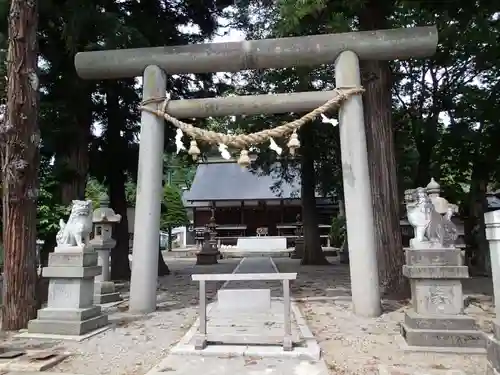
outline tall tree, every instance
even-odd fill
[[[36,0],[11,0],[8,22],[7,93],[7,111],[0,133],[2,137],[1,160],[3,187],[3,240],[5,253],[4,278],[6,285],[3,290],[2,329],[7,330],[16,330],[26,327],[28,321],[36,316],[36,285],[37,281],[36,266],[36,205],[38,188],[37,173],[39,160],[39,145],[40,139],[38,123],[39,81],[37,73],[37,39],[38,13]]]
[[[399,219],[399,200],[392,120],[392,75],[388,61],[361,61],[360,66],[362,73],[362,83],[366,90],[363,100],[364,104],[364,113],[371,185],[372,201],[374,213],[375,237],[377,248],[380,282],[384,290],[393,293],[408,296],[410,291],[408,282],[401,272],[405,262],[402,247],[401,233]],[[361,30],[387,29],[391,26],[389,20],[393,12],[395,4],[394,0],[364,0],[358,12],[359,26]]]
[[[163,190],[163,198],[162,207],[161,224],[160,226],[162,230],[166,230],[168,234],[168,251],[172,250],[172,229],[177,226],[187,225],[189,222],[186,209],[183,204],[181,194],[179,190],[173,186],[166,184]]]

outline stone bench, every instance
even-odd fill
[[[234,343],[239,342],[245,344],[245,339],[240,335],[207,335],[207,315],[206,282],[229,281],[281,281],[283,286],[284,320],[284,334],[281,340],[284,351],[292,351],[291,311],[290,290],[290,280],[295,280],[298,273],[233,273],[231,274],[198,274],[192,275],[192,281],[199,281],[199,317],[200,321],[197,338],[195,344],[195,350],[201,350],[207,347],[208,342],[229,342]],[[270,344],[276,344],[276,339],[271,337],[266,338],[262,337],[263,340]],[[248,293],[253,296],[260,290],[252,289],[248,289]],[[239,290],[240,294],[245,291]],[[228,289],[224,291],[231,293]]]

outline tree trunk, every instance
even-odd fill
[[[404,264],[404,253],[402,249],[401,233],[399,219],[399,207],[392,123],[391,71],[388,62],[378,61],[361,61],[361,69],[365,78],[364,111],[366,133],[373,206],[380,281],[383,289],[401,297],[406,297],[410,295],[408,280],[402,275],[402,268]],[[381,3],[375,0],[369,0],[364,4],[365,8],[360,12],[359,19],[361,29],[366,30],[383,29],[389,27],[387,20],[392,11],[391,1]]]
[[[2,326],[3,330],[18,330],[26,327],[29,320],[35,318],[37,309],[36,296],[37,277],[36,268],[36,204],[38,185],[39,144],[40,140],[38,120],[38,105],[39,99],[37,69],[37,28],[38,24],[37,1],[11,0],[8,22],[8,31],[9,37],[7,63],[8,86],[7,91],[7,109],[5,121],[1,130],[2,140],[3,202],[4,281],[3,295]]]
[[[71,107],[69,106],[65,108],[74,115],[72,123],[68,125],[71,129],[65,139],[58,138],[57,151],[55,157],[55,161],[57,176],[61,182],[59,190],[59,196],[61,204],[67,206],[71,205],[72,200],[81,200],[85,199],[85,191],[87,178],[89,167],[89,158],[88,149],[91,136],[92,114],[92,105],[91,90],[87,83],[83,83],[75,73],[71,82],[76,89],[70,92],[72,96],[72,104],[77,103],[79,105]],[[56,244],[56,237],[57,229],[44,238],[44,244],[40,252],[40,258],[42,265],[47,265],[49,253],[53,251]]]
[[[167,249],[168,251],[172,251],[172,226],[169,225],[168,228],[168,240]]]
[[[109,185],[109,193],[111,206],[122,218],[114,229],[114,238],[116,241],[116,245],[111,252],[111,272],[110,276],[112,280],[129,280],[131,276],[129,257],[129,237],[127,211],[127,204],[125,188],[126,178],[125,171],[127,166],[125,154],[127,153],[127,148],[126,141],[121,135],[122,127],[125,121],[122,115],[117,92],[118,88],[116,83],[107,83],[106,88],[107,125],[105,134],[106,142],[103,150],[107,163],[106,170],[106,174]],[[117,155],[124,155],[118,158]]]
[[[116,245],[111,252],[111,272],[110,276],[112,280],[129,280],[131,276],[130,264],[128,256],[129,254],[129,236],[127,210],[127,204],[125,192],[125,176],[123,171],[116,171],[108,175],[109,179],[109,186],[110,204],[117,214],[121,214],[121,221],[114,227],[113,236],[116,241]]]
[[[170,271],[163,257],[163,255],[160,247],[159,245],[158,272],[158,276],[165,276],[170,274]]]
[[[430,144],[426,141],[421,141],[421,144],[417,144],[417,150],[419,154],[419,158],[417,166],[416,175],[414,181],[414,187],[426,187],[430,181],[432,176],[431,174],[431,170],[432,148],[435,146]],[[429,126],[437,126],[437,124],[429,124]]]
[[[301,150],[301,180],[302,216],[304,235],[304,247],[303,258],[301,264],[306,265],[322,265],[329,264],[324,255],[321,245],[318,224],[318,217],[316,205],[316,190],[314,162],[312,150],[314,143],[313,126],[305,126],[300,131],[301,137],[300,137],[302,145]]]
[[[473,255],[471,261],[471,273],[478,275],[489,275],[491,272],[491,268],[489,256],[489,245],[486,238],[484,217],[487,207],[487,202],[486,195],[489,178],[489,167],[480,161],[476,161],[473,166],[470,189],[468,196],[468,214],[464,224],[464,229],[466,237],[466,242],[469,248],[473,248]]]

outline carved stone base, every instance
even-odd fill
[[[475,352],[484,352],[485,342],[485,338],[483,333],[477,330],[444,330],[422,329],[416,329],[408,327],[405,323],[401,323],[401,334],[410,348],[414,347],[418,348],[423,347],[429,348],[429,351],[435,350],[441,352],[448,351],[452,352],[458,348],[466,348],[475,349]]]
[[[461,350],[469,348],[474,352],[484,352],[485,342],[484,334],[477,329],[474,319],[463,315],[464,305],[461,279],[468,277],[468,268],[464,266],[461,249],[433,248],[420,249],[406,249],[406,264],[403,268],[403,274],[410,279],[412,302],[412,309],[405,314],[405,321],[401,325],[401,333],[409,347],[434,349],[438,351],[446,351]]]
[[[108,303],[121,301],[122,299],[119,293],[115,291],[115,287],[114,282],[110,281],[96,281],[94,289],[94,304],[104,304]]]
[[[196,265],[207,265],[218,264],[219,252],[220,251],[204,251],[202,250],[196,254],[197,260]]]
[[[47,307],[38,311],[37,319],[31,320],[28,324],[28,334],[54,334],[76,336],[83,335],[101,328],[108,324],[108,316],[101,314],[101,308],[93,305],[94,285],[94,277],[101,273],[101,267],[97,265],[97,254],[90,248],[69,248],[65,251],[59,247],[57,252],[53,252],[49,256],[48,267],[43,268],[42,275],[50,279],[49,283]]]
[[[297,238],[295,242],[295,245],[294,250],[291,254],[291,258],[294,259],[301,259],[303,258],[304,250],[304,242],[303,238]]]

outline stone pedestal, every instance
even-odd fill
[[[409,347],[417,350],[456,351],[484,352],[485,342],[484,334],[477,329],[474,319],[463,315],[464,304],[461,279],[468,278],[468,268],[463,265],[463,257],[460,250],[455,248],[438,248],[416,249],[406,249],[406,264],[403,268],[403,274],[410,279],[412,299],[412,308],[405,315],[405,319],[401,326],[401,333]]]
[[[304,238],[302,237],[297,237],[295,241],[295,245],[294,250],[291,254],[291,258],[294,259],[302,259],[304,254]]]
[[[103,304],[121,301],[122,299],[119,293],[115,291],[115,286],[113,281],[109,281],[110,277],[109,269],[110,265],[109,262],[110,250],[114,245],[108,248],[104,241],[100,244],[95,243],[96,241],[92,240],[91,242],[98,255],[98,263],[102,268],[102,274],[95,277],[94,294],[94,304]]]
[[[199,265],[208,265],[217,264],[218,262],[218,258],[220,254],[216,246],[212,246],[209,242],[204,242],[201,251],[196,254],[197,260],[196,264]]]
[[[49,255],[48,267],[43,267],[42,276],[49,278],[48,302],[47,307],[38,311],[37,318],[28,322],[28,334],[49,334],[77,336],[86,334],[108,325],[108,316],[102,314],[100,307],[93,305],[94,287],[94,278],[101,273],[101,268],[97,262],[97,254],[91,247],[81,248],[70,246],[61,246],[56,248],[54,252]]]

